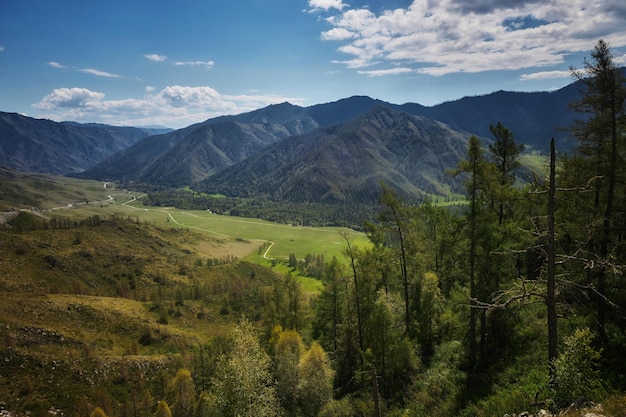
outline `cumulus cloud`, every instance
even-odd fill
[[[404,67],[414,67],[421,73],[436,76],[460,72],[473,73],[494,70],[517,70],[527,68],[560,66],[568,54],[591,51],[598,39],[603,38],[614,48],[626,46],[626,27],[623,23],[626,9],[619,0],[441,0],[436,2],[427,0],[414,0],[409,7],[375,13],[366,8],[350,8],[342,6],[340,12],[325,18],[331,28],[321,33],[322,40],[340,43],[337,50],[347,55],[347,60],[334,60],[350,68],[362,69],[376,65],[389,66],[400,61]],[[331,1],[309,1],[311,6],[318,2],[318,9],[328,10]]]
[[[53,90],[51,94],[46,95],[41,101],[33,106],[34,108],[42,110],[50,110],[62,108],[86,108],[97,107],[97,103],[101,102],[104,97],[103,93],[94,92],[84,88],[59,88]]]
[[[331,9],[342,10],[346,5],[340,0],[309,0],[309,7],[313,10],[327,10]]]
[[[161,62],[167,60],[167,57],[163,55],[155,54],[147,54],[143,56],[145,57],[145,58],[152,61]]]
[[[328,40],[341,41],[351,39],[355,37],[355,33],[344,28],[333,28],[333,29],[323,32],[321,36],[323,40]]]
[[[55,89],[32,107],[42,112],[39,116],[59,121],[70,120],[81,122],[98,122],[116,125],[140,126],[145,125],[163,125],[179,128],[203,121],[212,117],[229,114],[237,114],[257,109],[272,104],[276,104],[288,101],[294,104],[300,104],[302,99],[269,94],[237,95],[225,95],[208,86],[191,87],[175,85],[166,87],[158,92],[151,86],[146,86],[144,97],[118,100],[106,100],[105,94],[82,88],[63,88]]]

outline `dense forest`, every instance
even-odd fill
[[[372,244],[358,248],[349,232],[341,235],[346,262],[313,254],[303,262],[289,257],[290,273],[279,278],[242,262],[228,260],[223,270],[243,269],[246,279],[223,280],[209,288],[199,284],[207,272],[218,270],[212,263],[181,264],[180,276],[194,276],[194,288],[175,282],[165,294],[155,287],[151,301],[166,320],[192,301],[220,302],[220,317],[231,324],[228,332],[211,335],[210,342],[184,347],[166,368],[123,371],[120,386],[104,389],[74,409],[77,416],[377,416],[492,416],[541,410],[574,412],[601,402],[603,415],[626,416],[626,282],[622,274],[626,261],[626,80],[616,67],[608,45],[600,40],[581,70],[571,71],[584,87],[582,99],[571,104],[581,120],[567,127],[579,143],[572,153],[557,156],[553,141],[545,172],[521,189],[515,175],[523,147],[515,142],[514,133],[499,122],[489,126],[494,142],[485,147],[472,135],[466,155],[452,173],[465,183],[467,204],[453,208],[426,202],[415,204],[382,184],[379,204],[354,211]],[[299,218],[286,218],[291,209],[225,197],[206,197],[189,192],[152,192],[145,204],[160,205],[196,204],[195,208],[234,215],[249,215],[245,208],[253,205],[286,217],[273,220],[303,224],[324,224],[325,213],[353,209],[309,206],[309,211],[298,211]],[[309,270],[324,283],[320,293],[306,292],[292,274]],[[141,344],[152,345],[159,336],[148,332]],[[100,226],[100,219],[92,219],[88,227]]]

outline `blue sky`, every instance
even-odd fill
[[[571,82],[568,67],[579,67],[601,37],[611,45],[616,63],[626,65],[626,3],[620,0],[218,0],[88,0],[0,0],[0,111],[21,113],[32,117],[137,126],[160,125],[178,128],[224,114],[235,114],[286,101],[305,106],[337,100],[354,95],[364,95],[399,104],[409,102],[431,105],[469,95],[480,95],[499,90],[530,91],[558,89]]]

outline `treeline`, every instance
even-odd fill
[[[333,373],[329,358],[319,345],[314,342],[307,346],[299,333],[293,330],[283,330],[280,326],[274,327],[268,346],[262,346],[253,326],[245,317],[235,326],[230,334],[217,338],[214,343],[203,347],[178,364],[187,366],[179,369],[174,375],[161,371],[154,376],[152,384],[127,369],[123,378],[132,384],[121,400],[115,399],[106,392],[100,394],[99,403],[88,416],[95,417],[121,415],[153,417],[234,416],[252,415],[262,417],[272,417],[284,414],[311,417],[320,415],[333,416],[337,414],[322,411],[333,397]],[[86,403],[83,408],[91,408]]]
[[[316,278],[321,278],[323,274],[326,265],[324,255],[315,255],[308,253],[304,259],[298,259],[294,253],[290,253],[288,260],[288,266],[303,275]]]
[[[314,227],[334,226],[343,227],[350,227],[356,230],[361,229],[363,219],[370,218],[375,215],[377,209],[375,204],[351,203],[350,202],[333,204],[283,201],[274,201],[261,198],[254,198],[246,199],[235,197],[213,196],[189,190],[173,190],[148,191],[144,204],[150,206],[171,206],[181,209],[208,210],[217,214],[253,218],[259,218],[278,223]]]
[[[49,218],[27,211],[19,211],[16,217],[7,223],[4,229],[9,231],[18,232],[24,232],[40,230],[67,230],[86,227],[97,226],[107,221],[119,222],[117,221],[127,222],[140,223],[139,218],[114,214],[105,219],[98,215],[94,215],[80,220],[59,216],[53,216]]]

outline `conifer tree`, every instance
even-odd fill
[[[591,206],[596,218],[591,221],[593,231],[586,249],[599,256],[591,273],[597,292],[597,328],[602,341],[607,342],[605,326],[606,314],[607,281],[610,269],[608,264],[616,242],[622,241],[626,231],[626,216],[623,178],[626,174],[626,146],[624,139],[624,133],[626,129],[626,80],[621,70],[616,67],[608,44],[601,38],[591,53],[591,62],[585,58],[583,70],[571,69],[573,77],[583,85],[583,95],[581,99],[572,103],[571,108],[585,115],[582,119],[575,121],[571,129],[579,143],[577,151],[580,158],[571,158],[565,166],[567,170],[574,171],[583,182],[588,182],[593,188],[593,202]],[[622,201],[617,200],[621,194]]]

